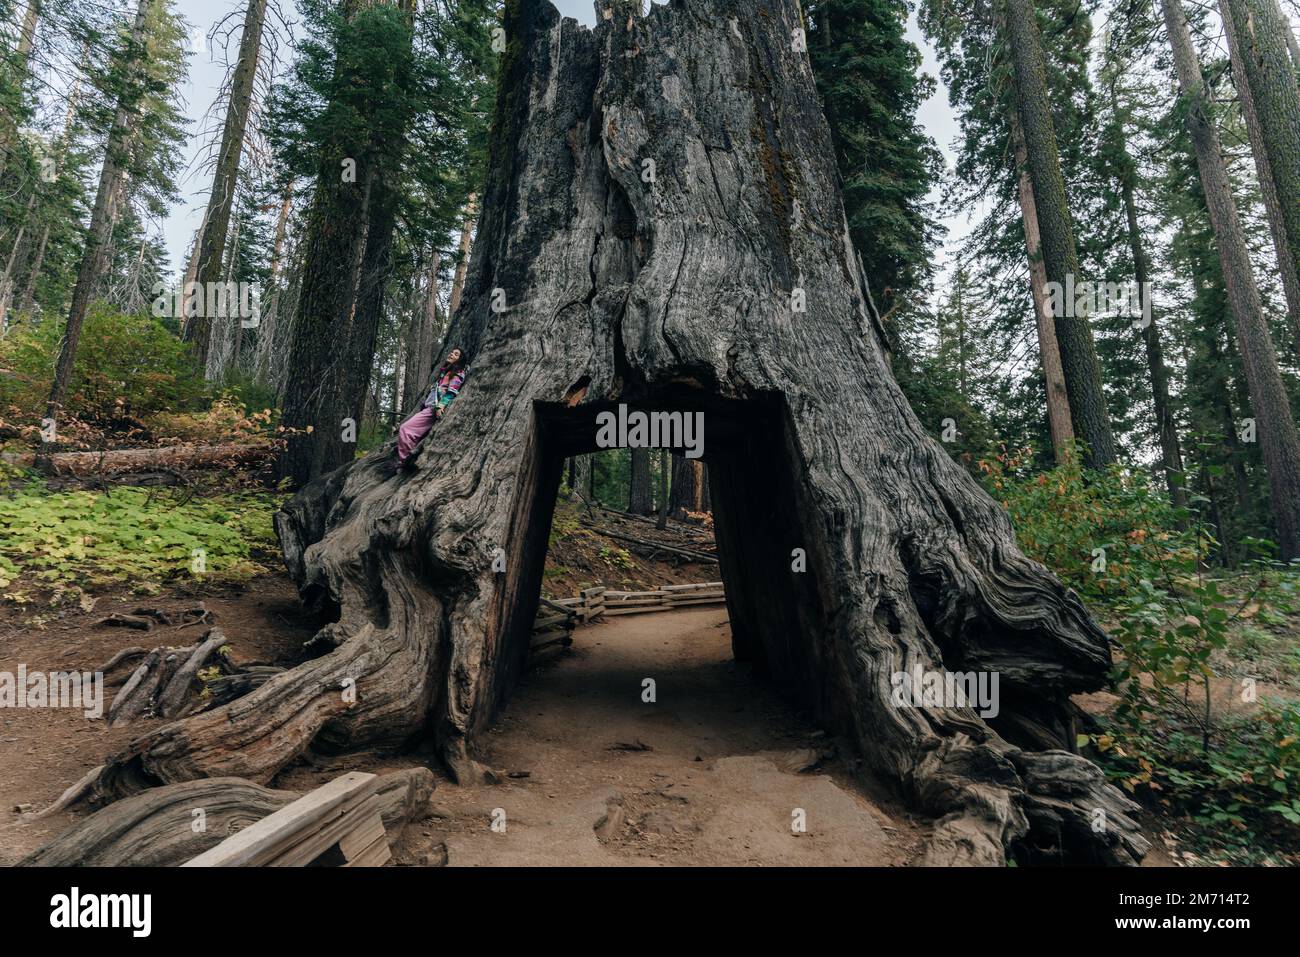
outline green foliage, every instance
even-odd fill
[[[1088,598],[1110,601],[1131,594],[1143,578],[1153,577],[1169,561],[1187,561],[1197,554],[1195,535],[1178,528],[1183,517],[1151,484],[1147,474],[1115,466],[1103,474],[1083,469],[1079,454],[1072,452],[1061,465],[1046,471],[1035,471],[1030,450],[1004,451],[979,459],[978,468],[989,491],[1008,510],[1021,548],[1031,557],[1051,567],[1065,582]]]
[[[157,320],[147,315],[128,315],[98,305],[87,316],[65,406],[72,416],[99,423],[125,417],[140,417],[159,412],[196,406],[205,397],[205,386],[186,347]],[[23,418],[39,417],[47,397],[62,330],[56,322],[46,321],[35,325],[23,324],[0,340],[0,408],[13,407]]]
[[[1295,678],[1295,614],[1300,611],[1300,568],[1258,562],[1237,575],[1210,575],[1207,560],[1218,546],[1202,514],[1208,500],[1192,495],[1192,509],[1174,509],[1143,475],[1115,467],[1104,474],[1081,469],[1075,453],[1055,469],[1035,471],[1029,453],[1002,452],[979,460],[983,481],[1010,513],[1022,549],[1044,563],[1118,624],[1111,630],[1119,645],[1112,680],[1119,700],[1103,720],[1105,732],[1081,736],[1080,745],[1093,747],[1109,776],[1131,794],[1186,817],[1199,850],[1214,859],[1241,863],[1278,862],[1300,834],[1300,704],[1294,701],[1254,701],[1254,676],[1268,669],[1283,683]],[[1282,655],[1275,668],[1266,664],[1268,655]]]
[[[205,396],[205,386],[186,347],[155,318],[145,315],[128,315],[100,305],[87,313],[85,326],[65,405],[72,415],[101,423],[126,416],[147,416],[151,413],[197,406]],[[62,330],[57,322],[46,321],[20,326],[0,340],[0,407],[13,407],[24,417],[39,416],[48,395]]]
[[[0,495],[0,589],[28,585],[144,583],[178,579],[213,581],[243,580],[267,572],[255,559],[256,551],[275,545],[271,519],[275,505],[270,495],[235,492],[209,498],[180,498],[128,487],[108,492],[75,491],[51,492],[35,481]]]
[[[917,110],[934,89],[934,80],[920,71],[921,53],[905,35],[908,7],[904,0],[814,0],[805,7],[809,18],[808,47],[819,94],[832,135],[852,238],[861,255],[880,309],[889,310],[913,292],[930,269],[930,252],[939,231],[929,193],[942,174],[943,162],[939,150],[917,121]]]

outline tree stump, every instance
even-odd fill
[[[510,0],[489,177],[468,281],[445,346],[465,349],[474,371],[409,474],[386,470],[390,445],[309,485],[276,516],[286,561],[308,602],[338,612],[314,643],[323,656],[275,677],[239,700],[145,735],[108,766],[98,785],[101,798],[201,776],[236,775],[264,783],[303,750],[399,744],[431,731],[456,776],[481,775],[471,743],[501,708],[527,660],[551,517],[565,457],[596,450],[596,414],[616,407],[700,413],[736,657],[773,676],[826,724],[852,734],[868,763],[937,821],[927,863],[1001,864],[1009,851],[1025,858],[1130,863],[1146,852],[1126,799],[1074,750],[1071,694],[1101,687],[1110,665],[1108,639],[1061,581],[1018,551],[1007,515],[925,432],[893,379],[879,317],[848,232],[829,135],[816,95],[795,0],[675,0],[640,17],[622,0],[602,11],[595,30],[561,18],[546,0]],[[892,677],[914,670],[997,672],[1001,714],[984,719],[971,707],[897,707]]]

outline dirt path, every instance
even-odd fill
[[[448,865],[898,865],[908,863],[920,847],[922,830],[885,798],[869,798],[824,734],[792,711],[768,688],[732,662],[725,608],[622,617],[577,631],[571,653],[532,672],[484,743],[486,762],[501,773],[501,783],[471,787],[440,786],[434,801],[440,810],[401,857],[440,861],[444,844]],[[643,702],[643,681],[654,680],[655,702]],[[806,830],[791,827],[801,814]]]

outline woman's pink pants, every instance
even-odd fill
[[[399,425],[397,451],[399,463],[404,463],[415,447],[430,432],[435,420],[434,408],[423,408]]]

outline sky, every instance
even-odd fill
[[[177,0],[177,9],[191,25],[191,56],[189,76],[183,91],[193,135],[185,139],[183,160],[186,172],[179,184],[181,199],[161,226],[173,271],[179,271],[187,260],[195,231],[201,222],[210,184],[207,175],[197,168],[205,145],[199,134],[204,114],[212,107],[224,76],[223,51],[209,43],[206,36],[218,22],[244,4],[244,0]],[[921,107],[918,114],[919,122],[939,146],[950,166],[953,160],[952,145],[959,131],[934,54],[912,18],[907,33],[923,54],[923,70],[936,79],[936,91]],[[595,24],[595,8],[592,0],[552,0],[562,14],[590,26]],[[956,249],[971,226],[967,215],[959,213],[941,219],[949,231],[945,247]],[[239,42],[238,34],[228,39],[229,57],[234,58]],[[290,52],[285,46],[280,55],[282,63],[288,59]],[[285,0],[286,13],[293,9],[292,0]],[[947,257],[940,255],[940,272]]]

